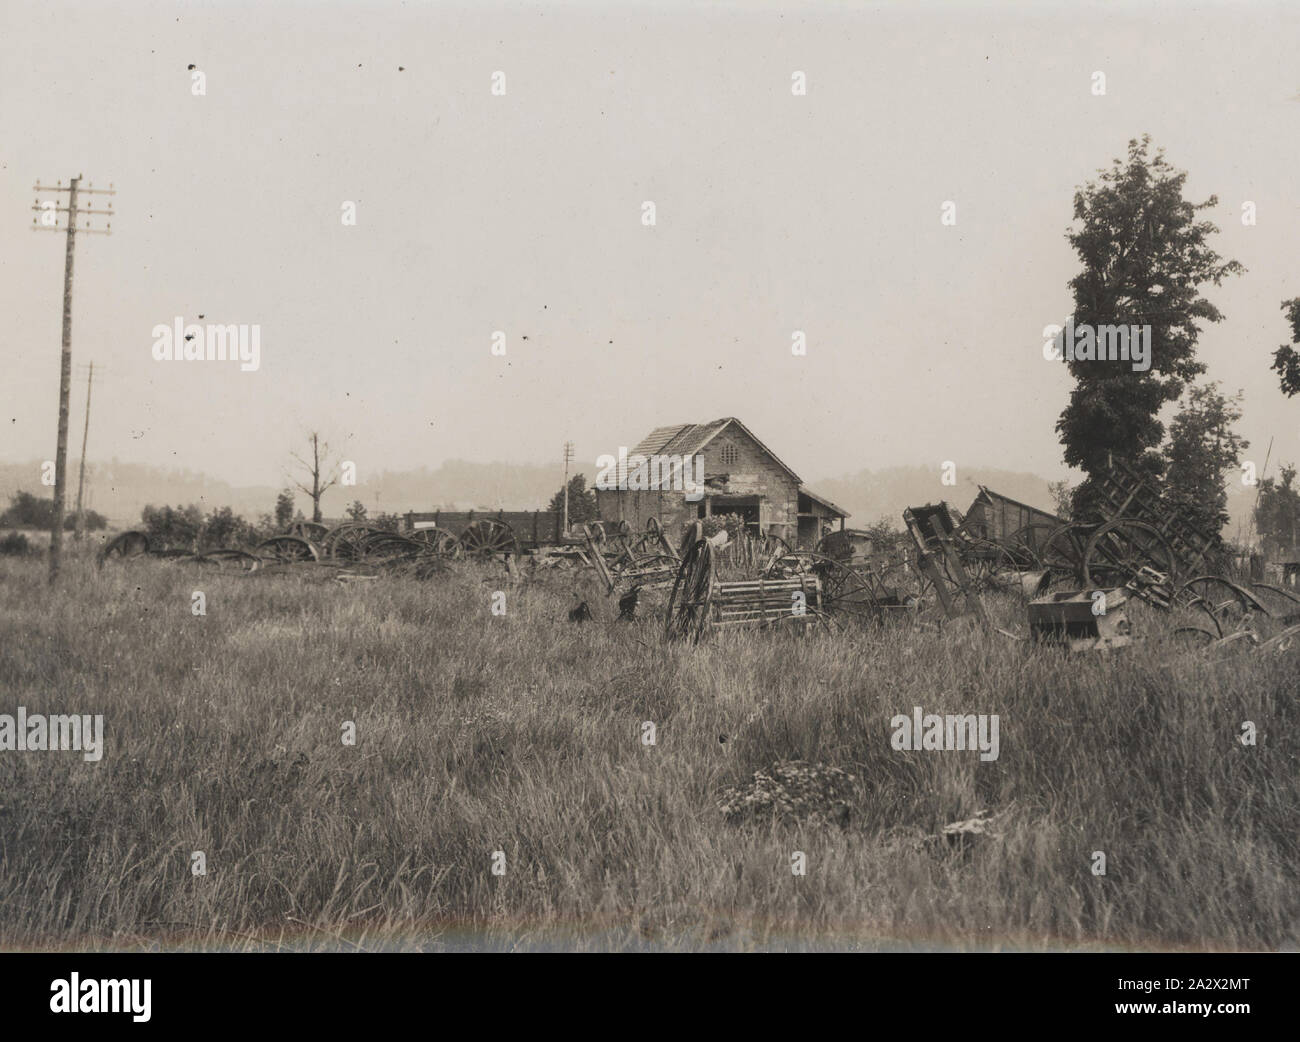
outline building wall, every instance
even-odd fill
[[[734,425],[727,428],[707,445],[703,453],[705,479],[728,476],[727,488],[716,495],[737,496],[758,496],[760,500],[760,522],[766,532],[773,525],[787,526],[792,538],[796,530],[798,483],[754,441]],[[597,505],[601,519],[607,521],[626,520],[635,531],[643,530],[647,519],[653,515],[675,536],[698,516],[698,501],[686,502],[684,491],[596,491]],[[724,446],[734,446],[735,462],[723,463]]]

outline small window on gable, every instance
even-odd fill
[[[720,452],[720,461],[723,466],[730,466],[738,463],[738,449],[734,444],[728,443],[722,446]]]

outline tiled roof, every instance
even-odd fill
[[[631,454],[649,455],[662,453],[668,455],[687,455],[700,451],[711,438],[730,422],[729,418],[702,424],[685,424],[656,428],[631,450]]]
[[[629,455],[641,454],[646,456],[657,454],[686,456],[701,452],[708,443],[725,427],[734,423],[797,482],[799,477],[735,417],[727,417],[701,424],[683,424],[655,428],[629,451]]]

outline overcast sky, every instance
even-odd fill
[[[53,3],[0,3],[0,344],[5,462],[54,457],[64,238],[29,232],[34,184],[76,175],[117,189],[113,234],[77,240],[73,360],[97,364],[89,457],[198,469],[240,484],[276,483],[306,428],[345,438],[359,474],[457,459],[555,463],[571,438],[582,470],[656,426],[736,415],[806,479],[895,464],[991,465],[1063,475],[1054,424],[1070,392],[1065,370],[1042,359],[1042,327],[1067,315],[1076,260],[1065,239],[1074,190],[1145,131],[1189,177],[1191,199],[1218,194],[1216,249],[1249,271],[1209,295],[1227,316],[1200,341],[1209,377],[1244,392],[1251,458],[1300,459],[1300,400],[1284,400],[1268,362],[1286,332],[1279,302],[1300,292],[1300,5],[736,4]],[[202,315],[207,322],[260,324],[261,369],[216,362],[155,362],[152,327]],[[78,455],[85,377],[73,392],[72,456]],[[190,63],[206,76],[206,96],[193,95]],[[807,333],[807,356],[791,355],[792,331]],[[506,357],[490,353],[494,330],[506,332]],[[939,221],[946,200],[958,205],[955,228]],[[807,74],[807,96],[792,95],[792,72]],[[356,227],[341,224],[343,202],[357,203]],[[1257,226],[1240,223],[1245,200],[1257,204]],[[642,202],[656,203],[656,226],[642,226]],[[1092,94],[1093,72],[1106,73],[1106,96]],[[493,72],[505,73],[505,96],[491,94]]]

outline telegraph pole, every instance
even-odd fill
[[[79,193],[115,195],[111,184],[109,189],[80,188],[81,175],[77,175],[66,188],[60,182],[54,187],[36,185],[33,191],[68,192],[68,206],[60,207],[53,202],[41,203],[38,199],[31,209],[41,215],[33,220],[33,230],[61,230],[66,232],[65,277],[63,301],[62,341],[59,412],[56,453],[56,476],[53,525],[51,535],[49,580],[52,584],[57,577],[61,562],[66,492],[66,458],[71,367],[71,329],[74,253]],[[111,201],[107,210],[83,209],[82,214],[112,214]],[[89,233],[111,234],[111,221],[107,229],[101,230],[84,227],[81,231]],[[60,229],[57,216],[61,212],[67,213],[67,225]]]
[[[574,459],[573,445],[572,441],[565,441],[564,446],[564,473],[563,496],[563,531],[567,537],[569,529],[569,464]]]
[[[75,535],[76,539],[79,543],[84,536],[83,494],[90,411],[94,366],[93,360],[88,370],[87,383],[87,396],[82,448],[80,462],[76,512],[76,524]]]

